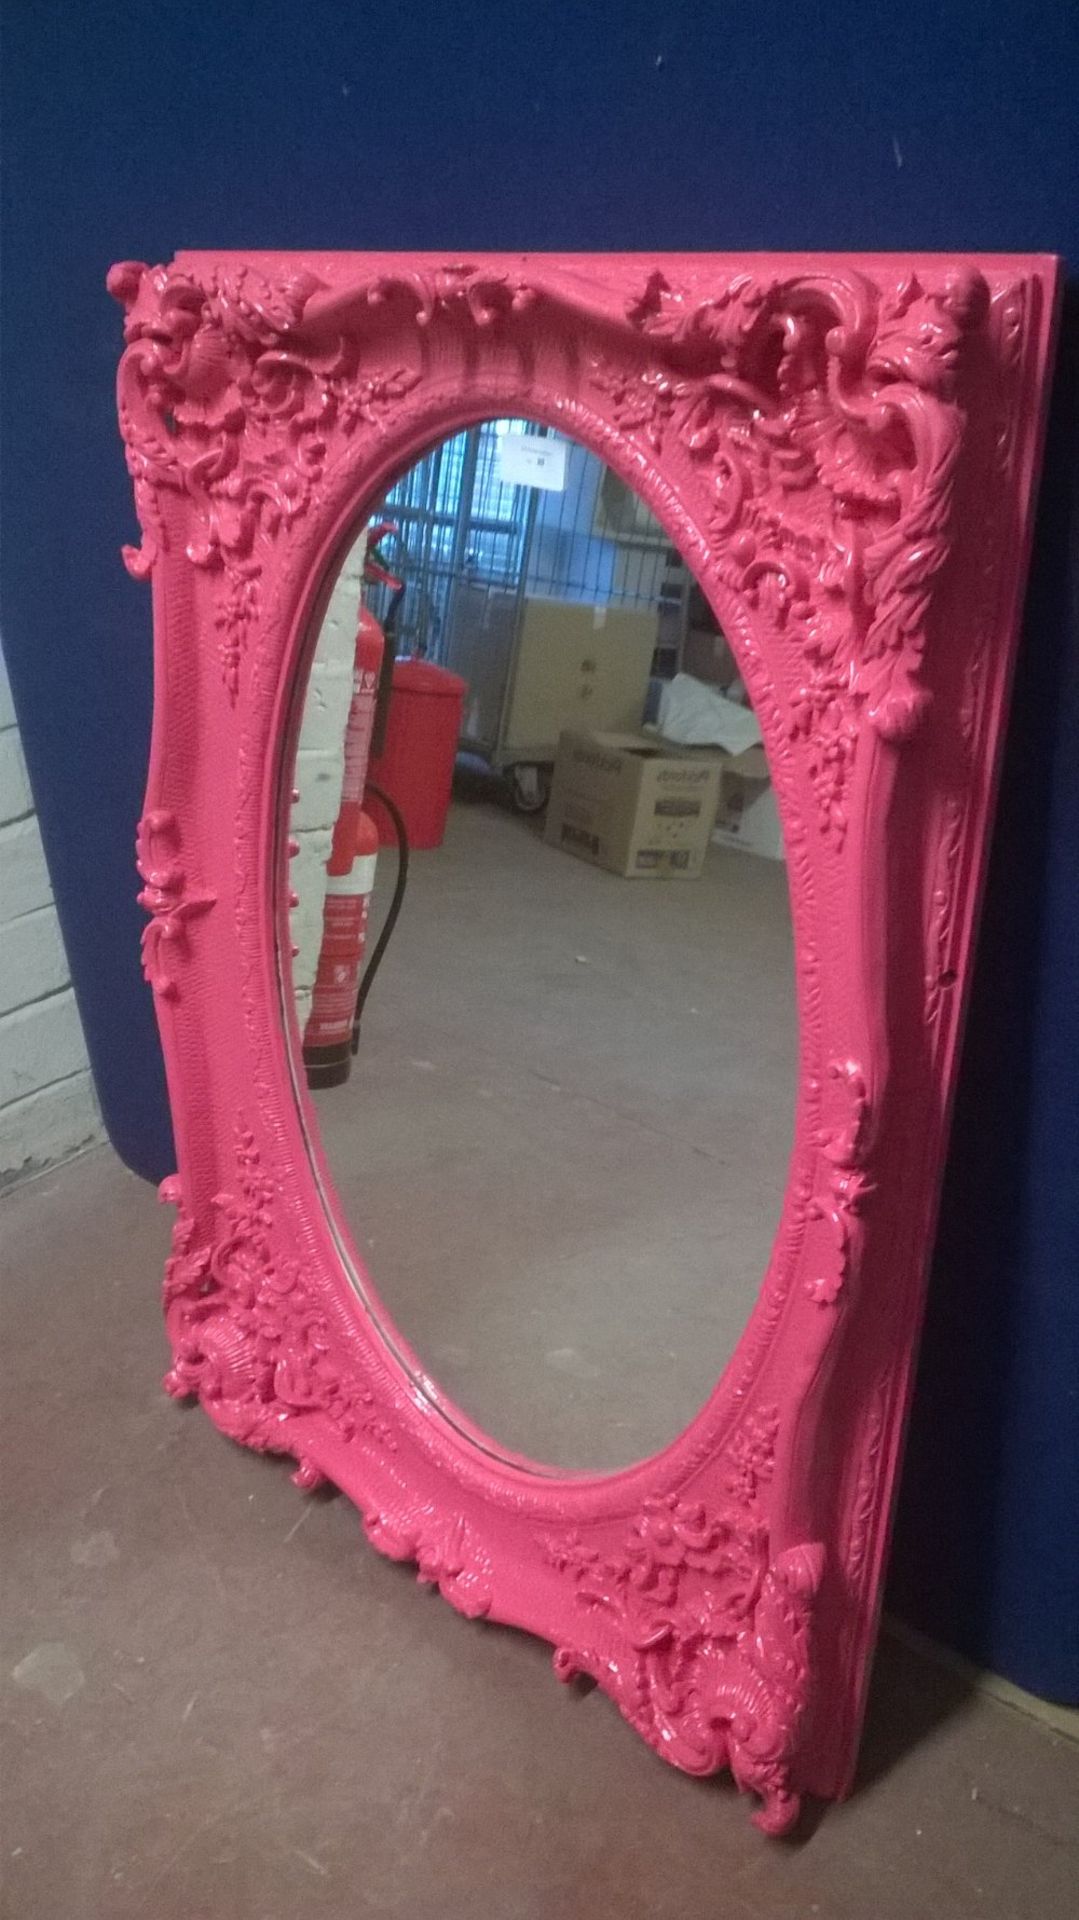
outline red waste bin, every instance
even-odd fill
[[[392,673],[392,692],[382,753],[370,761],[368,778],[394,800],[404,818],[410,849],[438,848],[444,835],[467,682],[433,663],[412,658],[395,661]],[[372,795],[364,805],[378,827],[381,845],[395,845],[396,837],[388,814]]]

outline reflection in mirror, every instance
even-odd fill
[[[343,1216],[378,1298],[357,1270],[356,1287],[417,1355],[429,1387],[505,1448],[554,1467],[608,1471],[668,1445],[700,1409],[735,1348],[765,1272],[782,1202],[794,1107],[796,1031],[788,894],[775,806],[758,727],[727,642],[691,574],[646,506],[589,450],[523,420],[495,420],[444,441],[400,480],[347,551],[309,649],[288,832],[300,848],[291,865],[295,1068]]]

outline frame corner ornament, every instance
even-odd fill
[[[647,1499],[614,1556],[605,1559],[576,1534],[544,1542],[549,1563],[574,1582],[576,1602],[600,1637],[583,1635],[555,1648],[555,1672],[565,1682],[584,1674],[609,1693],[627,1720],[657,1752],[689,1774],[708,1775],[727,1767],[740,1789],[760,1796],[754,1822],[769,1834],[785,1834],[797,1821],[801,1800],[791,1781],[791,1766],[811,1693],[809,1646],[814,1604],[826,1568],[823,1542],[808,1543],[771,1555],[762,1489],[772,1478],[779,1410],[769,1406],[745,1422],[726,1458],[723,1502],[713,1514],[703,1503],[671,1493]],[[615,1654],[603,1645],[613,1623]]]
[[[842,1794],[853,1765],[934,1210],[1022,580],[1052,331],[1053,267],[1038,257],[330,255],[184,253],[168,265],[121,262],[108,281],[125,314],[117,409],[142,537],[125,564],[154,587],[158,669],[150,782],[138,838],[143,966],[158,1008],[181,1163],[160,1196],[178,1209],[164,1283],[172,1395],[196,1397],[223,1433],[258,1451],[292,1455],[301,1488],[332,1481],[358,1505],[373,1546],[416,1567],[461,1613],[523,1626],[552,1643],[558,1676],[589,1675],[658,1754],[690,1774],[728,1768],[768,1833],[789,1831],[803,1793]],[[796,1139],[773,1258],[742,1341],[708,1403],[668,1450],[615,1476],[560,1476],[505,1455],[438,1397],[379,1306],[332,1193],[324,1199],[291,1079],[279,1001],[288,966],[283,730],[320,574],[342,539],[408,464],[444,435],[502,413],[535,418],[582,441],[638,489],[713,601],[760,719],[785,834],[795,932],[801,1059]]]

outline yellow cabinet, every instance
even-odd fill
[[[598,608],[554,599],[530,599],[524,603],[504,710],[499,757],[504,762],[553,762],[560,733],[568,728],[626,731],[640,727],[657,633],[657,612]]]

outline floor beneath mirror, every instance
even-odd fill
[[[1079,1748],[1059,1732],[1008,1708],[886,1635],[879,1648],[857,1796],[784,1844],[763,1841],[726,1781],[695,1783],[660,1764],[603,1700],[556,1685],[540,1642],[466,1621],[363,1543],[356,1514],[343,1499],[301,1498],[283,1465],[230,1446],[197,1411],[179,1408],[158,1389],[166,1355],[157,1302],[170,1221],[148,1189],[103,1148],[11,1194],[3,1205],[5,1386],[3,1700],[6,1911],[22,1920],[340,1919],[357,1913],[421,1920],[706,1920],[791,1920],[1056,1919],[1070,1913],[1078,1871]]]
[[[612,1470],[661,1449],[689,1424],[733,1352],[767,1266],[782,1201],[792,1136],[797,1060],[791,927],[783,862],[713,845],[697,880],[624,880],[543,843],[541,824],[492,803],[492,784],[467,780],[439,849],[414,855],[404,909],[367,1006],[361,1049],[348,1084],[315,1096],[321,1134],[345,1217],[393,1319],[445,1392],[502,1445],[563,1468]],[[373,924],[393,887],[394,855],[381,856]]]

